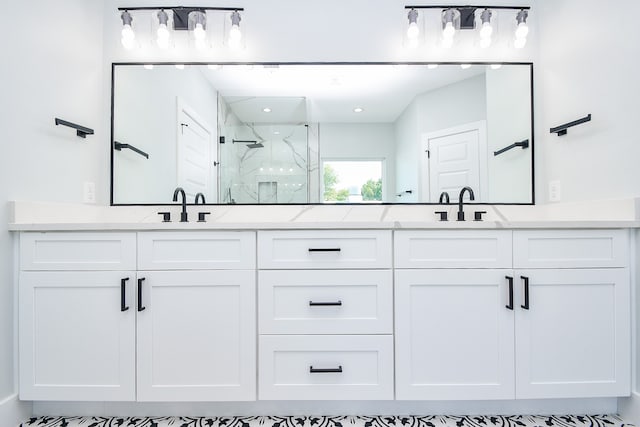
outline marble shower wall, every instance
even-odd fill
[[[236,117],[223,99],[219,96],[218,107],[218,134],[224,137],[225,142],[220,144],[219,203],[309,203],[309,152],[307,144],[309,130],[306,124],[262,124],[243,123]],[[255,141],[264,147],[250,148],[249,144],[241,142],[233,142],[234,140]],[[315,173],[317,174],[317,147],[316,149]]]

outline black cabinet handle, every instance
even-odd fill
[[[311,252],[340,252],[341,250],[341,248],[309,248],[308,251]]]
[[[313,368],[313,366],[309,366],[309,372],[312,373],[343,373],[342,366],[338,366],[337,368]]]
[[[342,306],[342,301],[340,300],[333,302],[319,302],[309,301],[309,306]]]
[[[129,310],[129,308],[126,304],[126,283],[129,279],[128,277],[126,278],[122,278],[121,281],[121,312],[123,312]]]
[[[142,305],[142,284],[145,279],[146,278],[139,278],[138,281],[138,293],[137,306],[138,304],[137,311],[139,312],[143,311],[147,308]]]
[[[524,310],[529,310],[530,306],[529,305],[529,278],[524,276],[521,276],[522,281],[523,279],[524,285],[524,305],[521,305],[521,308],[526,309]]]
[[[507,309],[512,310],[514,309],[513,304],[513,277],[507,276],[505,276],[508,281],[509,291],[509,302],[506,306]]]

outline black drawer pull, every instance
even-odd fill
[[[142,282],[146,279],[144,278],[139,278],[138,281],[138,299],[137,303],[138,305],[138,309],[137,307],[138,312],[144,311],[147,308],[142,305]]]
[[[342,301],[340,300],[336,301],[330,302],[319,302],[309,301],[309,306],[342,306]]]
[[[340,252],[341,250],[341,248],[309,248],[308,251],[311,252]]]
[[[342,366],[338,366],[338,368],[313,368],[313,366],[309,366],[309,372],[312,373],[343,373]]]
[[[128,277],[126,278],[122,278],[121,281],[121,312],[123,312],[129,310],[129,308],[126,304],[126,283],[129,279]]]
[[[512,310],[514,309],[513,304],[513,295],[514,297],[513,290],[513,277],[507,276],[504,277],[508,280],[509,292],[509,302],[506,306],[507,309]]]
[[[524,285],[524,305],[520,305],[522,309],[529,310],[530,307],[529,302],[529,278],[524,276],[521,276],[522,281],[523,279]]]

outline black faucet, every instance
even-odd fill
[[[173,199],[175,203],[178,199],[178,194],[181,194],[182,198],[182,209],[180,222],[188,222],[187,216],[186,205],[186,196],[185,192],[181,187],[177,187],[174,192]]]
[[[465,191],[469,192],[469,197],[470,201],[476,200],[475,199],[473,190],[470,187],[466,186],[461,189],[459,196],[458,208],[459,208],[457,215],[457,221],[463,221],[465,220],[464,216],[463,207],[463,198]]]
[[[203,205],[207,202],[205,202],[205,197],[203,193],[200,192],[196,194],[195,199],[195,204],[197,205],[200,199]]]
[[[439,204],[449,204],[450,202],[450,198],[448,192],[444,191],[440,194],[439,200]]]

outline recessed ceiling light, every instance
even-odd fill
[[[183,70],[185,67],[185,65],[183,64],[175,64],[175,67],[180,70]]]
[[[152,64],[144,64],[143,67],[148,70],[152,70],[154,67],[154,65]]]
[[[471,67],[471,64],[460,64],[460,67],[463,69],[467,69]]]
[[[429,69],[434,69],[438,68],[438,64],[428,64],[427,67]]]
[[[217,70],[221,68],[221,65],[219,64],[208,64],[207,67],[208,69],[213,70]]]
[[[270,113],[272,110],[268,107],[264,107],[262,111],[266,113]]]
[[[491,64],[490,67],[492,70],[496,70],[501,68],[502,66],[502,64]]]
[[[360,107],[357,107],[352,110],[356,113],[360,113],[364,111],[364,109]]]
[[[273,133],[274,135],[278,135],[281,133],[278,131],[274,131]]]

